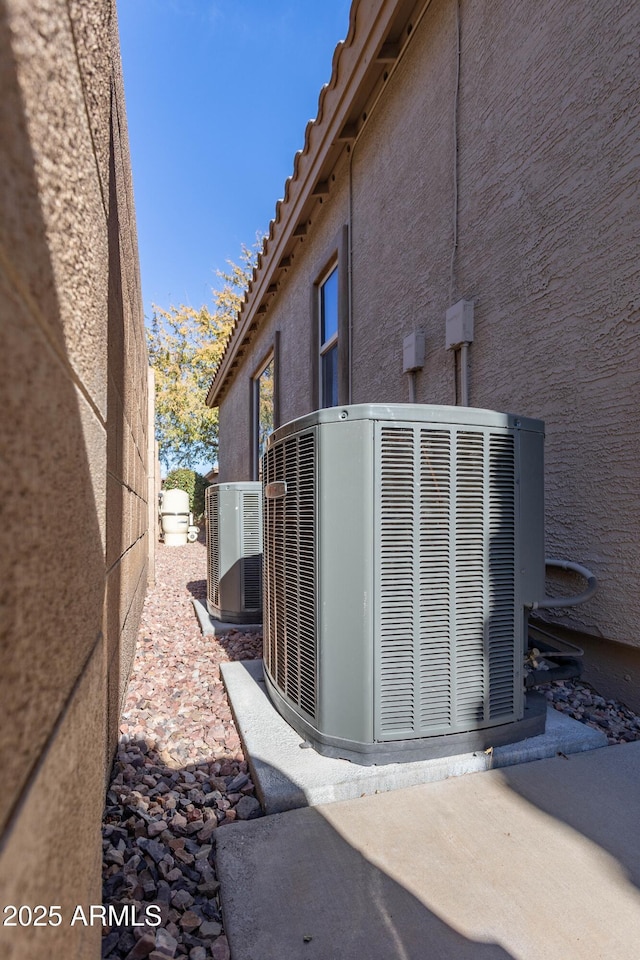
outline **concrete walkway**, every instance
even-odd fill
[[[499,960],[638,960],[640,952],[640,741],[435,782],[377,795],[296,810],[226,827],[217,835],[217,864],[222,887],[225,924],[234,960]]]

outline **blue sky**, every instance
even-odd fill
[[[211,288],[217,285],[216,269],[224,267],[227,259],[238,260],[242,243],[253,245],[257,232],[266,232],[287,177],[292,173],[294,153],[303,146],[306,122],[316,116],[320,89],[330,78],[334,47],[347,33],[350,0],[117,0],[145,311],[150,318],[152,302],[161,306],[211,303]]]

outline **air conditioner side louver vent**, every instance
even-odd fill
[[[379,535],[379,683],[378,734],[381,739],[432,735],[451,730],[462,730],[500,718],[512,718],[515,708],[514,670],[515,604],[515,459],[513,436],[478,430],[442,430],[394,426],[380,428],[377,458],[380,465]]]
[[[415,496],[416,492],[414,434],[412,429],[383,428],[381,432],[380,459],[380,708],[381,729],[386,736],[406,735],[415,729],[416,682],[415,669],[415,553],[414,520],[416,512]]]
[[[450,603],[452,568],[454,559],[451,547],[452,518],[451,503],[451,440],[449,431],[423,430],[420,435],[420,571],[419,581],[420,601],[420,722],[423,729],[430,732],[452,722],[452,672],[451,617]]]
[[[207,488],[205,495],[206,501],[208,548],[208,566],[207,593],[208,601],[215,607],[219,607],[219,522],[218,499],[218,489],[215,485]]]
[[[261,509],[261,491],[245,492],[242,498],[242,553],[243,559],[242,582],[243,607],[249,609],[255,609],[261,606],[261,581],[262,551],[260,513]]]
[[[286,496],[265,499],[265,547],[264,568],[266,623],[264,651],[265,667],[277,685],[293,703],[312,718],[316,717],[317,656],[316,625],[316,466],[315,432],[310,432],[293,437],[274,447],[269,448],[265,456],[265,484],[286,483]]]
[[[516,509],[514,479],[515,475],[515,450],[513,437],[493,435],[490,439],[489,498],[489,606],[487,622],[488,631],[490,688],[489,693],[490,718],[513,714],[515,707],[514,675],[516,668],[513,638],[518,627],[515,622],[516,558]]]
[[[454,545],[455,558],[453,591],[456,664],[456,677],[455,716],[457,722],[464,724],[480,721],[484,718],[484,705],[486,681],[486,667],[484,655],[485,546],[484,533],[485,492],[484,487],[484,438],[483,433],[461,432],[452,435],[456,438],[455,532]]]

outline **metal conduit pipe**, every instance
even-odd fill
[[[540,626],[540,623],[528,623],[528,637],[530,647],[536,647],[542,651],[545,659],[578,659],[584,657],[584,649],[578,646]]]
[[[581,676],[583,663],[582,659],[584,652],[581,648],[565,640],[558,637],[537,625],[529,624],[528,637],[530,656],[536,669],[531,669],[525,677],[525,688],[538,687],[559,680],[577,679]],[[545,660],[549,666],[545,669],[537,669],[537,659]]]
[[[587,588],[580,594],[568,597],[550,598],[545,597],[542,601],[533,603],[531,609],[555,609],[571,607],[582,603],[589,599],[597,591],[598,583],[596,576],[587,568],[575,562],[565,560],[546,558],[544,566],[574,572],[587,580]]]
[[[461,406],[469,406],[469,343],[464,341],[460,347],[460,402]]]
[[[409,370],[409,403],[414,404],[417,402],[416,397],[417,397],[416,382],[416,370]]]

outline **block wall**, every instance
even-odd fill
[[[64,921],[57,927],[0,927],[0,953],[3,958],[98,957],[101,928],[69,924],[72,908],[101,902],[101,819],[106,780],[116,742],[120,707],[133,654],[148,570],[148,367],[141,300],[134,211],[114,0],[0,0],[0,309],[2,341],[0,387],[0,613],[0,762],[4,787],[0,793],[0,904],[60,906]]]

